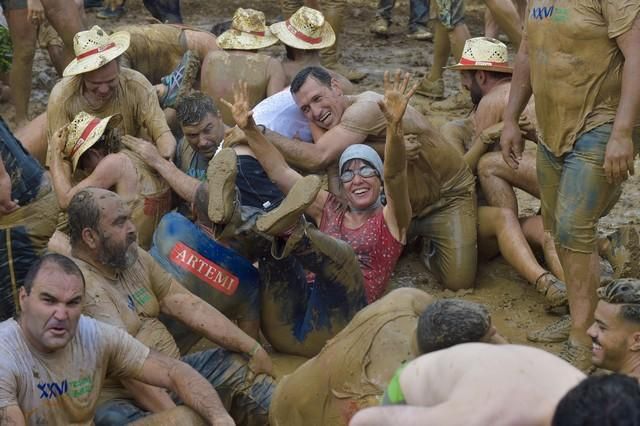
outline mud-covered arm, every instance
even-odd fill
[[[52,139],[52,151],[50,169],[53,184],[58,202],[60,206],[63,210],[67,208],[71,200],[76,193],[87,187],[95,187],[107,189],[112,188],[117,182],[122,173],[124,165],[119,155],[110,155],[106,157],[101,161],[90,175],[74,186],[72,185],[71,176],[72,172],[70,163],[64,160],[62,151],[62,147],[66,140],[68,131],[66,126],[56,132]]]
[[[9,175],[6,170],[3,163],[2,158],[0,158],[0,215],[7,214],[19,208],[19,206],[16,201],[11,199],[12,185],[11,180]]]
[[[155,413],[161,412],[175,407],[176,405],[165,389],[150,385],[134,379],[128,378],[122,379],[120,381],[124,388],[131,394],[138,405],[148,411]]]
[[[474,174],[476,173],[478,163],[480,159],[488,150],[492,141],[486,141],[481,138],[482,132],[486,129],[495,124],[502,121],[502,105],[498,103],[490,96],[484,96],[475,112],[472,120],[473,126],[473,140],[470,149],[464,154],[463,158]]]
[[[122,138],[123,144],[128,148],[138,154],[146,163],[160,174],[180,197],[189,203],[193,203],[196,191],[201,182],[193,177],[187,175],[172,162],[164,158],[157,147],[145,140],[128,135]]]
[[[162,312],[182,322],[190,328],[213,342],[229,350],[247,354],[251,357],[249,365],[254,372],[271,374],[272,364],[270,357],[257,341],[245,333],[218,310],[184,288],[176,281],[172,279],[169,291],[160,301],[160,308]]]
[[[267,71],[269,75],[269,79],[267,89],[267,97],[272,96],[272,95],[281,91],[286,87],[286,75],[283,67],[281,62],[275,58],[271,58],[268,65]]]
[[[192,408],[213,425],[231,425],[235,424],[225,409],[217,393],[213,387],[204,377],[191,367],[182,361],[170,358],[155,351],[151,350],[136,378],[145,383],[171,390],[188,406]]]
[[[4,426],[25,426],[26,424],[24,415],[22,411],[18,405],[11,405],[1,408],[0,409],[0,424]]]
[[[383,210],[385,220],[390,231],[395,238],[402,243],[406,242],[406,235],[412,214],[409,198],[406,166],[407,160],[402,123],[403,117],[409,100],[417,88],[417,84],[407,91],[410,76],[407,72],[403,77],[398,70],[393,81],[386,71],[384,77],[384,98],[378,104],[387,121],[384,169],[384,185],[387,198],[387,204]]]

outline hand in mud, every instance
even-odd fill
[[[384,78],[384,99],[377,102],[388,123],[398,124],[401,121],[406,109],[409,100],[418,88],[418,83],[416,83],[407,91],[410,78],[410,74],[405,72],[404,77],[399,69],[395,74],[393,82],[388,71],[385,71]]]
[[[149,142],[139,138],[130,135],[126,135],[121,138],[122,142],[127,148],[136,153],[147,163],[150,165],[162,160],[163,157],[160,154],[156,146]]]
[[[244,144],[248,144],[248,142],[244,131],[237,126],[233,126],[235,127],[230,128],[225,131],[223,142],[223,148],[230,148],[237,145]]]
[[[234,119],[240,129],[245,129],[253,123],[252,117],[253,113],[250,109],[248,90],[248,86],[245,81],[241,81],[233,85],[234,102],[233,105],[221,97],[220,101],[229,108],[230,108]]]
[[[53,150],[55,155],[61,156],[63,155],[65,146],[68,138],[68,125],[65,125],[56,132],[54,133],[52,143]]]
[[[634,146],[631,137],[621,137],[614,132],[612,132],[606,147],[604,167],[606,177],[609,184],[620,183],[628,178],[628,176],[634,174]]]
[[[6,174],[5,177],[0,179],[0,215],[5,215],[10,213],[16,210],[20,207],[16,200],[11,200],[11,182],[9,177]]]
[[[420,142],[418,140],[417,135],[413,134],[405,135],[404,134],[405,149],[407,161],[412,161],[418,158],[421,146]]]
[[[40,25],[44,20],[44,10],[40,0],[27,0],[27,20],[34,25]]]
[[[511,168],[516,169],[519,167],[519,163],[522,158],[522,154],[524,149],[524,141],[518,123],[511,121],[504,121],[504,126],[500,140],[500,143],[503,159]]]
[[[266,374],[273,377],[273,368],[272,361],[269,355],[261,345],[256,352],[251,358],[248,365],[249,369],[255,374]]]

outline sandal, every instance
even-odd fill
[[[564,315],[558,320],[541,329],[527,333],[527,339],[532,342],[541,343],[552,343],[561,342],[567,340],[569,337],[571,326],[571,319],[569,315]]]
[[[547,302],[547,309],[551,309],[567,305],[568,303],[566,285],[556,277],[548,271],[546,271],[538,277],[535,282],[535,287],[538,292],[544,295]]]

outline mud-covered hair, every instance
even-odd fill
[[[76,193],[72,198],[67,209],[69,226],[70,244],[73,248],[77,244],[82,241],[82,231],[86,228],[97,230],[100,219],[100,210],[96,201],[91,191],[87,188]]]
[[[591,376],[582,381],[565,395],[557,405],[552,421],[552,426],[610,426],[617,425],[640,426],[640,387],[636,379],[622,374],[611,374],[602,376]]]
[[[298,72],[294,78],[291,83],[290,90],[291,94],[296,94],[305,83],[309,77],[313,77],[315,79],[320,83],[325,86],[330,88],[332,79],[331,75],[328,71],[321,67],[314,66],[310,66],[305,68]]]
[[[625,320],[640,324],[640,280],[631,278],[615,279],[605,286],[599,288],[597,292],[599,298],[603,301],[612,304],[621,305],[620,310],[620,315]]]
[[[442,299],[434,302],[427,307],[418,320],[417,333],[417,341],[419,350],[423,354],[447,348],[459,344],[480,341],[488,332],[491,326],[490,316],[486,308],[482,305],[460,299]]]
[[[210,97],[204,93],[199,91],[196,91],[184,97],[176,104],[176,114],[178,122],[182,125],[195,125],[201,122],[208,113],[218,116],[218,110]]]
[[[23,281],[23,286],[28,296],[33,288],[33,284],[38,273],[42,268],[44,266],[48,264],[53,264],[60,268],[65,274],[80,277],[84,289],[85,285],[84,277],[78,266],[69,258],[60,254],[54,253],[48,253],[37,259],[32,265],[28,271]]]

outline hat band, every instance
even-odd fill
[[[83,131],[80,137],[76,142],[69,155],[69,157],[73,157],[73,156],[84,143],[90,134],[100,122],[102,120],[96,117],[90,121]]]
[[[265,31],[250,31],[240,30],[238,31],[246,33],[248,34],[260,36],[264,37],[265,35]]]
[[[115,42],[111,42],[111,43],[101,46],[98,47],[88,51],[76,56],[76,60],[80,60],[98,53],[100,53],[110,49],[116,46]]]
[[[478,66],[487,66],[507,68],[509,63],[503,62],[480,61],[479,61],[467,59],[463,57],[461,57],[459,64],[459,65]]]
[[[288,18],[286,21],[286,26],[290,33],[291,33],[297,38],[308,43],[313,44],[317,44],[321,42],[322,41],[322,37],[311,37],[299,31],[294,27],[293,27],[290,22]]]

